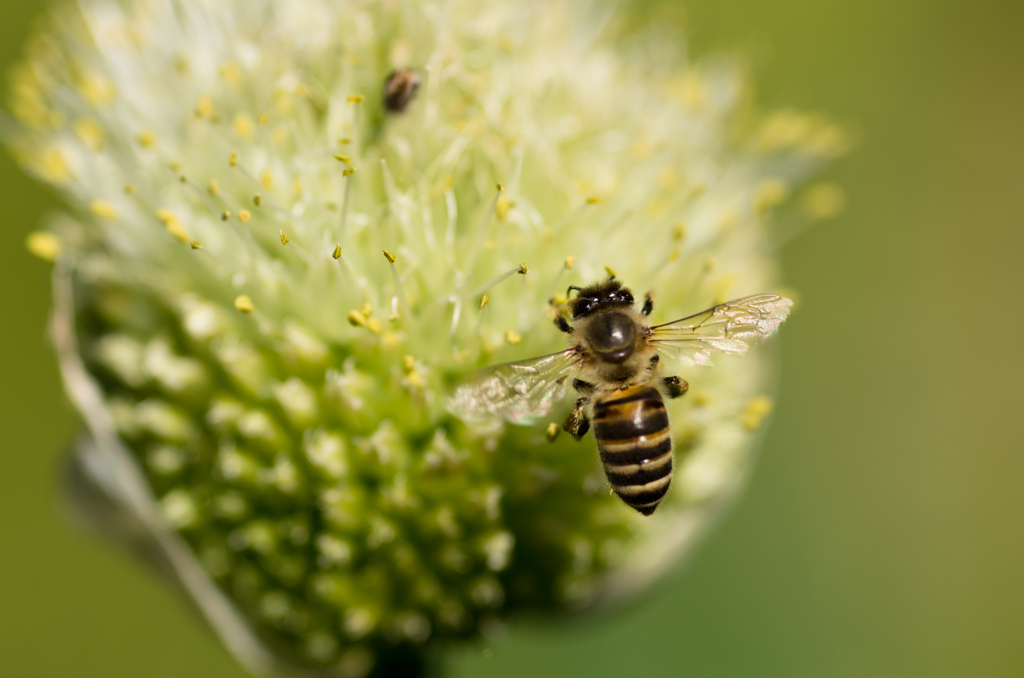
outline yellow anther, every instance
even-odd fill
[[[713,258],[709,257],[704,260],[702,265],[705,272],[710,272],[714,270],[717,266],[717,261]]]
[[[203,249],[202,248],[202,246],[200,242],[196,240],[193,240],[190,244],[191,248],[195,250]]]
[[[40,155],[33,164],[34,169],[46,180],[55,183],[62,183],[71,177],[71,172],[61,151],[55,148],[47,148]]]
[[[101,150],[105,143],[105,135],[102,127],[93,121],[88,119],[83,118],[75,121],[73,125],[73,130],[77,138],[88,148],[93,151]]]
[[[222,221],[227,221],[231,216],[231,215],[230,211],[226,210],[222,211],[221,216]]]
[[[208,192],[213,196],[217,196],[220,190],[219,183],[216,179],[211,179],[208,184]]]
[[[677,184],[679,179],[679,175],[677,171],[671,168],[667,168],[660,173],[658,180],[659,186],[665,189],[669,189],[675,187]]]
[[[638,139],[631,145],[630,150],[633,156],[638,159],[643,159],[649,156],[653,150],[653,146],[649,140],[642,138]]]
[[[416,369],[414,356],[409,355],[403,356],[403,370],[407,373],[413,372]]]
[[[547,427],[545,434],[548,440],[552,442],[557,438],[561,430],[557,423],[551,422]]]
[[[380,334],[383,328],[381,321],[377,318],[368,318],[366,326],[373,334]]]
[[[228,162],[229,166],[233,167],[237,165],[237,160],[238,160],[236,151],[232,151],[229,157]]]
[[[261,185],[268,191],[272,190],[274,185],[274,181],[272,173],[269,168],[264,168],[261,173],[260,180]]]
[[[601,198],[597,196],[593,196],[586,198],[586,204],[591,205],[597,204],[601,202]]]
[[[293,104],[287,91],[283,89],[279,89],[274,92],[272,96],[278,110],[281,114],[286,116],[290,114],[293,108]]]
[[[505,335],[505,341],[511,345],[515,345],[521,342],[521,335],[511,330],[508,330]]]
[[[213,103],[209,96],[202,96],[198,99],[195,112],[197,117],[211,119],[213,118],[215,114]]]
[[[833,184],[818,184],[807,189],[801,200],[801,210],[812,219],[823,219],[833,217],[842,211],[845,203],[845,196],[841,188]]]
[[[156,134],[149,130],[143,130],[136,137],[138,143],[145,148],[150,148],[154,146],[156,142]]]
[[[413,370],[407,374],[406,382],[412,390],[419,390],[423,388],[423,382],[422,375],[417,371]]]
[[[116,95],[116,91],[113,84],[103,76],[96,74],[86,74],[81,77],[79,84],[83,95],[86,100],[94,106],[102,106],[112,101]]]
[[[182,225],[176,219],[165,222],[165,227],[168,233],[173,237],[183,243],[188,243],[190,240],[190,235]]]
[[[566,269],[572,269],[574,265],[575,261],[574,257],[570,255],[565,258],[564,264]]]
[[[362,103],[365,99],[365,95],[353,95],[348,98],[348,103]]]
[[[750,400],[745,409],[741,418],[741,425],[746,429],[750,431],[757,430],[762,424],[764,420],[773,408],[773,403],[771,399],[765,396],[756,396]]]
[[[239,66],[233,63],[227,63],[218,68],[218,74],[232,86],[238,86],[242,80],[242,74]]]
[[[99,217],[109,219],[115,219],[118,215],[117,208],[111,203],[107,201],[98,199],[92,201],[89,208],[92,214]]]
[[[783,180],[776,178],[771,178],[762,182],[757,188],[754,203],[755,212],[761,216],[771,208],[783,202],[789,196],[789,187]]]
[[[676,247],[668,256],[668,261],[676,261],[681,253],[681,248]]]
[[[340,137],[337,142],[339,146],[347,145],[347,144],[351,143],[352,139],[348,137]]]
[[[279,231],[281,241],[283,245],[286,245],[290,240],[285,234],[283,230]]]
[[[388,250],[384,248],[383,253],[384,255],[390,263],[394,263],[396,259],[396,256]]]
[[[808,153],[828,157],[836,157],[846,152],[851,143],[849,136],[845,130],[835,125],[825,125],[820,129],[816,130],[804,144],[802,150]]]
[[[528,274],[529,270],[528,266],[524,263],[520,263],[518,267],[518,273],[522,275],[524,275]]]
[[[674,239],[678,240],[682,240],[684,238],[686,231],[686,227],[684,223],[680,222],[675,225],[673,231],[673,235]]]
[[[552,304],[556,306],[562,306],[568,303],[568,299],[567,295],[563,293],[560,293],[553,296],[551,300]]]
[[[35,256],[47,262],[54,262],[59,256],[63,248],[63,244],[61,239],[53,233],[42,231],[33,231],[28,234],[26,238],[25,244],[28,251]]]
[[[342,253],[342,248],[339,242],[336,247],[332,253],[332,257],[336,260],[340,258]]]
[[[500,193],[504,192],[505,188],[503,184],[497,182],[496,186],[496,190]]]
[[[253,303],[249,296],[245,295],[238,295],[234,301],[234,305],[236,309],[244,313],[251,313],[254,309]]]
[[[239,209],[238,214],[239,220],[245,223],[249,222],[251,218],[251,214],[248,210],[244,209]]]
[[[251,116],[245,113],[237,113],[233,119],[232,124],[238,137],[245,141],[251,140],[255,133],[254,124]]]
[[[495,204],[496,215],[500,221],[505,221],[511,209],[514,205],[514,203],[503,195],[498,198]]]
[[[479,303],[479,307],[481,310],[487,305],[490,300],[489,296],[485,294],[481,297],[481,299]]]
[[[346,177],[350,176],[355,173],[356,169],[355,167],[347,167],[343,172],[343,176]]]
[[[603,267],[610,277],[616,277],[617,275],[614,269],[607,265]]]
[[[269,112],[264,112],[259,116],[258,121],[261,126],[265,126],[269,120]]]
[[[179,182],[183,184],[188,183],[188,179],[187,175],[183,174],[179,176]]]
[[[261,198],[260,194],[255,194],[253,198],[253,204],[257,206],[261,206],[262,202],[262,198]]]
[[[128,184],[124,186],[124,192],[127,194],[131,194],[135,193],[137,189],[134,185],[132,185]]]
[[[349,312],[347,318],[349,323],[354,326],[358,326],[365,327],[367,323],[367,319],[365,315],[359,311],[355,310]]]
[[[360,311],[363,315],[367,317],[367,318],[371,316],[373,312],[372,306],[367,302],[362,307]]]

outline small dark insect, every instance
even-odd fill
[[[638,309],[631,291],[614,279],[584,287],[569,287],[579,294],[568,302],[573,325],[560,313],[554,317],[557,327],[569,335],[571,348],[529,360],[490,367],[456,390],[448,408],[463,419],[480,420],[497,416],[515,424],[528,425],[545,415],[570,386],[577,393],[576,405],[562,425],[577,441],[593,427],[599,453],[610,487],[626,504],[644,515],[652,515],[669,489],[673,467],[673,447],[664,399],[683,396],[689,384],[675,375],[663,375],[662,355],[683,364],[708,364],[712,353],[743,354],[751,345],[771,335],[788,314],[793,302],[775,294],[760,294],[723,303],[686,318],[653,326],[646,321],[653,309],[653,296],[648,293]]]
[[[415,71],[408,69],[399,69],[392,72],[386,79],[383,91],[385,108],[391,113],[400,113],[404,112],[414,97],[420,83],[420,77]]]

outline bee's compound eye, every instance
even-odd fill
[[[590,298],[576,298],[573,308],[573,317],[576,318],[580,317],[588,313],[593,308],[595,301]]]
[[[623,290],[620,294],[622,301],[629,304],[634,304],[634,299],[631,293],[627,290]]]

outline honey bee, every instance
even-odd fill
[[[770,335],[787,316],[793,302],[776,294],[760,294],[726,302],[684,318],[652,327],[646,320],[655,305],[649,292],[638,309],[631,291],[614,278],[585,287],[570,286],[567,295],[578,293],[567,302],[573,325],[556,309],[553,322],[570,337],[571,346],[566,350],[528,360],[489,367],[455,390],[449,404],[450,411],[469,421],[498,417],[516,425],[529,425],[546,414],[571,386],[579,397],[561,427],[579,441],[593,425],[599,455],[611,489],[629,506],[646,516],[652,515],[668,491],[673,469],[673,446],[664,398],[680,398],[688,389],[688,383],[677,376],[662,374],[662,354],[686,364],[710,364],[710,353],[743,354],[755,342]]]
[[[403,113],[414,97],[420,85],[420,77],[415,71],[408,69],[398,69],[390,73],[386,79],[383,90],[384,108],[391,113]]]

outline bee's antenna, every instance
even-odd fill
[[[574,290],[578,292],[582,290],[582,288],[578,286],[574,285],[570,285],[567,289],[566,296],[567,298],[570,294],[570,292]]]

